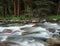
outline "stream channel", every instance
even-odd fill
[[[4,43],[5,46],[48,46],[46,45],[46,40],[54,36],[54,35],[56,35],[60,37],[60,24],[57,23],[50,23],[51,22],[37,23],[37,24],[25,24],[25,25],[20,25],[16,23],[16,24],[7,24],[7,25],[0,25],[0,44],[2,43]],[[6,43],[4,43],[5,41]],[[0,46],[2,46],[1,44]],[[7,31],[7,30],[9,30]],[[49,31],[50,30],[50,31]],[[8,31],[9,31],[9,32]]]

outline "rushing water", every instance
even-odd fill
[[[10,24],[8,24],[5,26],[0,26],[0,40],[1,42],[5,41],[5,40],[10,38],[11,42],[10,40],[11,43],[7,43],[7,46],[46,46],[45,41],[46,39],[50,38],[54,35],[58,35],[59,37],[60,29],[60,25],[56,23],[52,23],[46,22],[45,23],[33,24],[27,24],[22,26]],[[13,31],[10,33],[3,33],[3,29],[4,31],[5,29],[9,29]],[[55,31],[53,32],[54,31],[50,32],[47,30],[52,29]],[[23,35],[22,33],[25,32],[27,33]],[[15,44],[14,45],[14,43],[15,43]]]

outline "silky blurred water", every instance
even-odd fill
[[[0,41],[2,42],[8,39],[12,40],[8,43],[7,42],[7,46],[46,46],[45,41],[45,40],[50,38],[54,35],[58,35],[59,37],[60,33],[59,35],[60,29],[60,25],[56,23],[45,22],[45,23],[32,24],[28,24],[21,26],[19,24],[17,25],[9,24],[0,26]],[[5,29],[9,29],[13,31],[10,33],[3,33],[3,29],[4,31]],[[56,31],[52,32],[49,32],[48,28],[49,29],[54,29]],[[27,33],[23,35],[22,33],[25,32]],[[13,44],[14,43],[16,44]]]

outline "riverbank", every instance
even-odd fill
[[[49,22],[56,23],[60,23],[60,16],[58,15],[54,15],[48,16],[45,18],[40,18],[42,17],[38,18],[32,17],[27,17],[27,18],[24,16],[23,15],[19,17],[10,16],[6,15],[8,16],[3,17],[5,16],[0,16],[0,24],[4,24],[15,23],[25,24],[32,23],[38,23]]]
[[[4,24],[15,23],[25,24],[34,23],[42,23],[47,22],[56,23],[60,23],[60,19],[46,19],[34,18],[36,19],[31,19],[19,20],[12,20],[0,19],[0,24]]]

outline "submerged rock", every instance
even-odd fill
[[[27,34],[27,32],[22,32],[22,36],[23,35]]]
[[[8,46],[6,44],[2,43],[0,43],[0,46]]]
[[[1,42],[0,41],[0,46],[20,46],[20,44],[12,42],[8,40],[7,41]]]
[[[4,28],[3,33],[11,33],[13,31],[10,29],[5,29]]]
[[[49,30],[47,31],[54,33],[55,31],[55,29],[50,28],[46,30]]]

